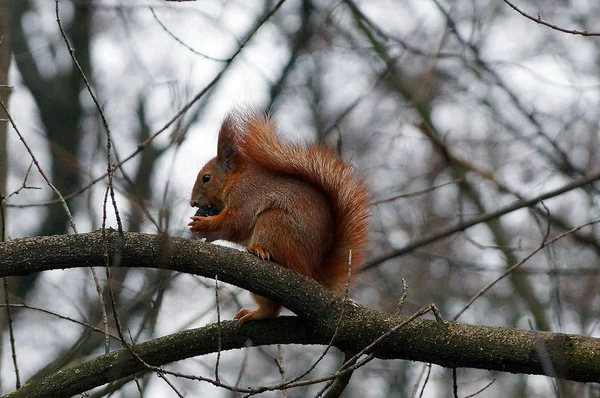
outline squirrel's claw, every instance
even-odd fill
[[[193,232],[198,232],[200,229],[196,223],[195,222],[192,222],[188,223],[188,225],[190,227],[190,231]]]
[[[257,246],[251,245],[253,246],[248,246],[247,251],[252,254],[265,261],[273,261],[273,257],[271,252],[270,251],[259,246]]]
[[[202,219],[202,217],[195,216],[191,216],[190,218],[192,221],[188,223],[188,225],[192,225],[192,224],[196,223]]]

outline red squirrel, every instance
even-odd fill
[[[362,266],[368,231],[369,202],[366,184],[356,173],[353,168],[331,149],[312,144],[306,145],[283,142],[277,136],[275,125],[269,116],[247,111],[233,111],[225,118],[219,131],[217,156],[209,161],[198,174],[191,196],[190,206],[200,208],[189,224],[191,232],[210,241],[222,239],[246,245],[249,252],[264,260],[272,261],[313,279],[338,294],[344,294],[351,252],[351,268],[356,269]],[[266,298],[251,294],[258,305],[257,310],[241,309],[236,316],[240,324],[253,320],[278,317],[282,305]]]

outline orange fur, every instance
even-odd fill
[[[349,266],[349,252],[353,269],[360,267],[364,260],[364,248],[367,238],[367,225],[369,214],[368,195],[365,183],[346,162],[332,150],[314,145],[302,145],[282,142],[277,136],[274,124],[269,117],[252,113],[236,112],[227,116],[220,130],[217,157],[208,162],[198,175],[190,202],[192,206],[215,205],[223,210],[218,215],[207,217],[191,217],[190,230],[210,239],[224,239],[248,245],[248,250],[263,259],[269,259],[314,279],[339,294],[343,293]],[[251,320],[277,316],[281,306],[263,297],[253,295],[259,310],[241,310],[236,317],[242,323]],[[202,181],[209,175],[209,181]]]

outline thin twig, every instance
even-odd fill
[[[453,396],[454,398],[458,398],[458,388],[457,373],[457,369],[458,368],[454,367],[452,369],[452,378],[453,392]]]
[[[322,396],[324,398],[339,398],[348,385],[353,374],[353,372],[349,372],[339,377],[331,380],[325,386],[316,396],[318,398]],[[352,352],[344,352],[344,363],[347,363],[351,365],[355,364],[356,360],[350,360],[354,356]]]
[[[417,393],[419,389],[420,382],[424,375],[427,368],[431,366],[431,364],[422,364],[418,375],[413,386],[411,393],[409,397],[410,398],[415,398]]]
[[[514,10],[523,16],[537,23],[558,31],[571,34],[585,36],[600,36],[600,33],[570,29],[565,29],[553,24],[547,22],[543,20],[539,14],[538,14],[537,18],[530,15],[526,13],[520,9],[508,0],[502,0]]]
[[[167,178],[162,197],[162,201],[160,207],[162,209],[167,209],[167,203],[172,173],[175,168],[176,161],[178,157],[181,146],[182,141],[176,140],[170,142],[175,144],[175,149],[173,150],[173,154],[168,170],[168,178]],[[168,225],[169,217],[165,216],[165,214],[168,214],[166,210],[158,212],[163,216],[159,216],[158,225],[158,231],[163,231],[161,230],[168,231]]]
[[[481,393],[493,385],[493,384],[496,380],[497,379],[492,379],[489,383],[479,390],[472,394],[466,396],[463,398],[471,398]]]
[[[281,344],[277,344],[277,348],[278,356],[275,360],[276,365],[278,369],[281,378],[281,382],[283,385],[286,381],[285,370],[284,365],[283,354],[283,350]],[[283,389],[282,392],[284,398],[288,397],[287,389]]]
[[[427,365],[425,364],[421,364],[420,369],[412,388],[409,398],[415,398],[418,391],[419,385],[421,380],[423,376]]]
[[[15,375],[15,381],[16,389],[19,389],[21,385],[18,364],[14,334],[12,314],[11,309],[9,295],[8,277],[3,277],[3,283],[4,295],[9,332],[9,337]],[[6,221],[4,205],[4,199],[5,199],[1,186],[0,188],[0,223],[2,227],[0,231],[0,242],[5,242],[6,238]]]
[[[21,385],[16,350],[13,326],[13,321],[10,307],[9,292],[7,277],[3,278],[4,298],[6,309],[7,318],[9,331],[9,336],[12,355],[13,364],[15,373],[15,379],[16,389],[19,389]],[[4,239],[1,240],[4,241]]]
[[[134,380],[141,398],[143,398],[143,393],[142,388],[139,382],[137,375],[134,375]],[[131,332],[128,328],[128,333],[130,341],[134,341],[131,334]]]
[[[94,331],[100,333],[104,334],[106,331],[86,322],[77,320],[73,318],[42,308],[33,306],[23,303],[11,303],[10,306],[12,308],[23,308],[40,312],[57,317],[57,318],[69,321],[77,324]],[[113,339],[120,340],[119,336],[111,333],[110,335]],[[5,304],[0,304],[0,307],[5,307]]]
[[[191,52],[204,58],[208,60],[219,62],[229,62],[232,58],[223,59],[209,56],[205,54],[201,53],[194,49],[192,47],[185,43],[178,37],[169,30],[160,20],[156,14],[153,7],[149,7],[153,17],[163,30],[172,38],[177,42],[186,48]]]
[[[167,379],[165,374],[163,373],[165,372],[157,372],[157,375],[166,382],[167,385],[176,393],[178,397],[183,398],[185,398],[184,397],[172,383]]]
[[[106,275],[106,286],[108,287],[110,284],[110,261],[108,253],[108,243],[106,233],[106,220],[107,216],[106,209],[109,190],[107,186],[105,193],[103,202],[102,231],[102,238],[104,256]],[[107,314],[106,310],[103,304],[103,309],[102,314],[103,318],[103,322],[105,330],[105,351],[107,354],[110,350],[109,327]],[[100,297],[103,297],[102,290],[99,284],[95,286]],[[122,332],[118,329],[119,336],[122,341],[123,339]],[[116,306],[113,307],[113,313],[116,309]],[[109,294],[113,292],[109,290]],[[116,319],[117,325],[119,321]],[[111,302],[112,300],[112,293],[111,295]]]
[[[3,195],[2,187],[0,187],[0,224],[2,227],[0,230],[0,242],[4,242],[6,239],[6,219],[4,206],[4,202],[6,198]]]
[[[464,178],[459,178],[452,181],[446,182],[436,185],[419,190],[406,193],[402,194],[395,195],[387,198],[377,200],[372,203],[374,205],[380,204],[397,200],[398,199],[403,199],[411,197],[418,196],[434,191],[445,186],[455,184],[459,184],[463,182]]]
[[[402,284],[402,292],[400,298],[398,299],[396,312],[399,314],[401,313],[408,291],[408,286],[405,278],[401,278]]]
[[[249,350],[245,349],[247,350],[243,350],[243,356],[237,378],[235,383],[234,388],[238,388],[239,385],[243,376],[247,363]]]
[[[39,190],[43,188],[37,187],[27,186],[27,180],[34,164],[32,160],[27,170],[21,187],[18,188],[18,189],[11,193],[7,196],[3,198],[0,198],[0,202],[4,202],[10,198],[14,195],[18,195],[22,189],[28,189]]]
[[[218,376],[221,353],[221,318],[220,313],[219,292],[218,279],[218,275],[215,275],[215,294],[217,314],[217,327],[218,331],[217,338],[217,357],[215,367],[215,379],[217,383],[220,383],[219,374]]]
[[[425,387],[426,387],[430,378],[431,374],[432,366],[431,364],[427,364],[427,372],[425,380],[423,384],[419,398],[423,398],[424,394]]]

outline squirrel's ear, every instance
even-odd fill
[[[235,163],[236,152],[233,146],[228,142],[224,142],[219,145],[217,157],[219,164],[227,170],[230,171],[232,170]]]
[[[239,126],[234,114],[229,114],[225,119],[222,124],[219,134],[217,154],[218,163],[227,170],[232,170],[235,164],[236,158],[239,152],[238,143],[240,136]]]

